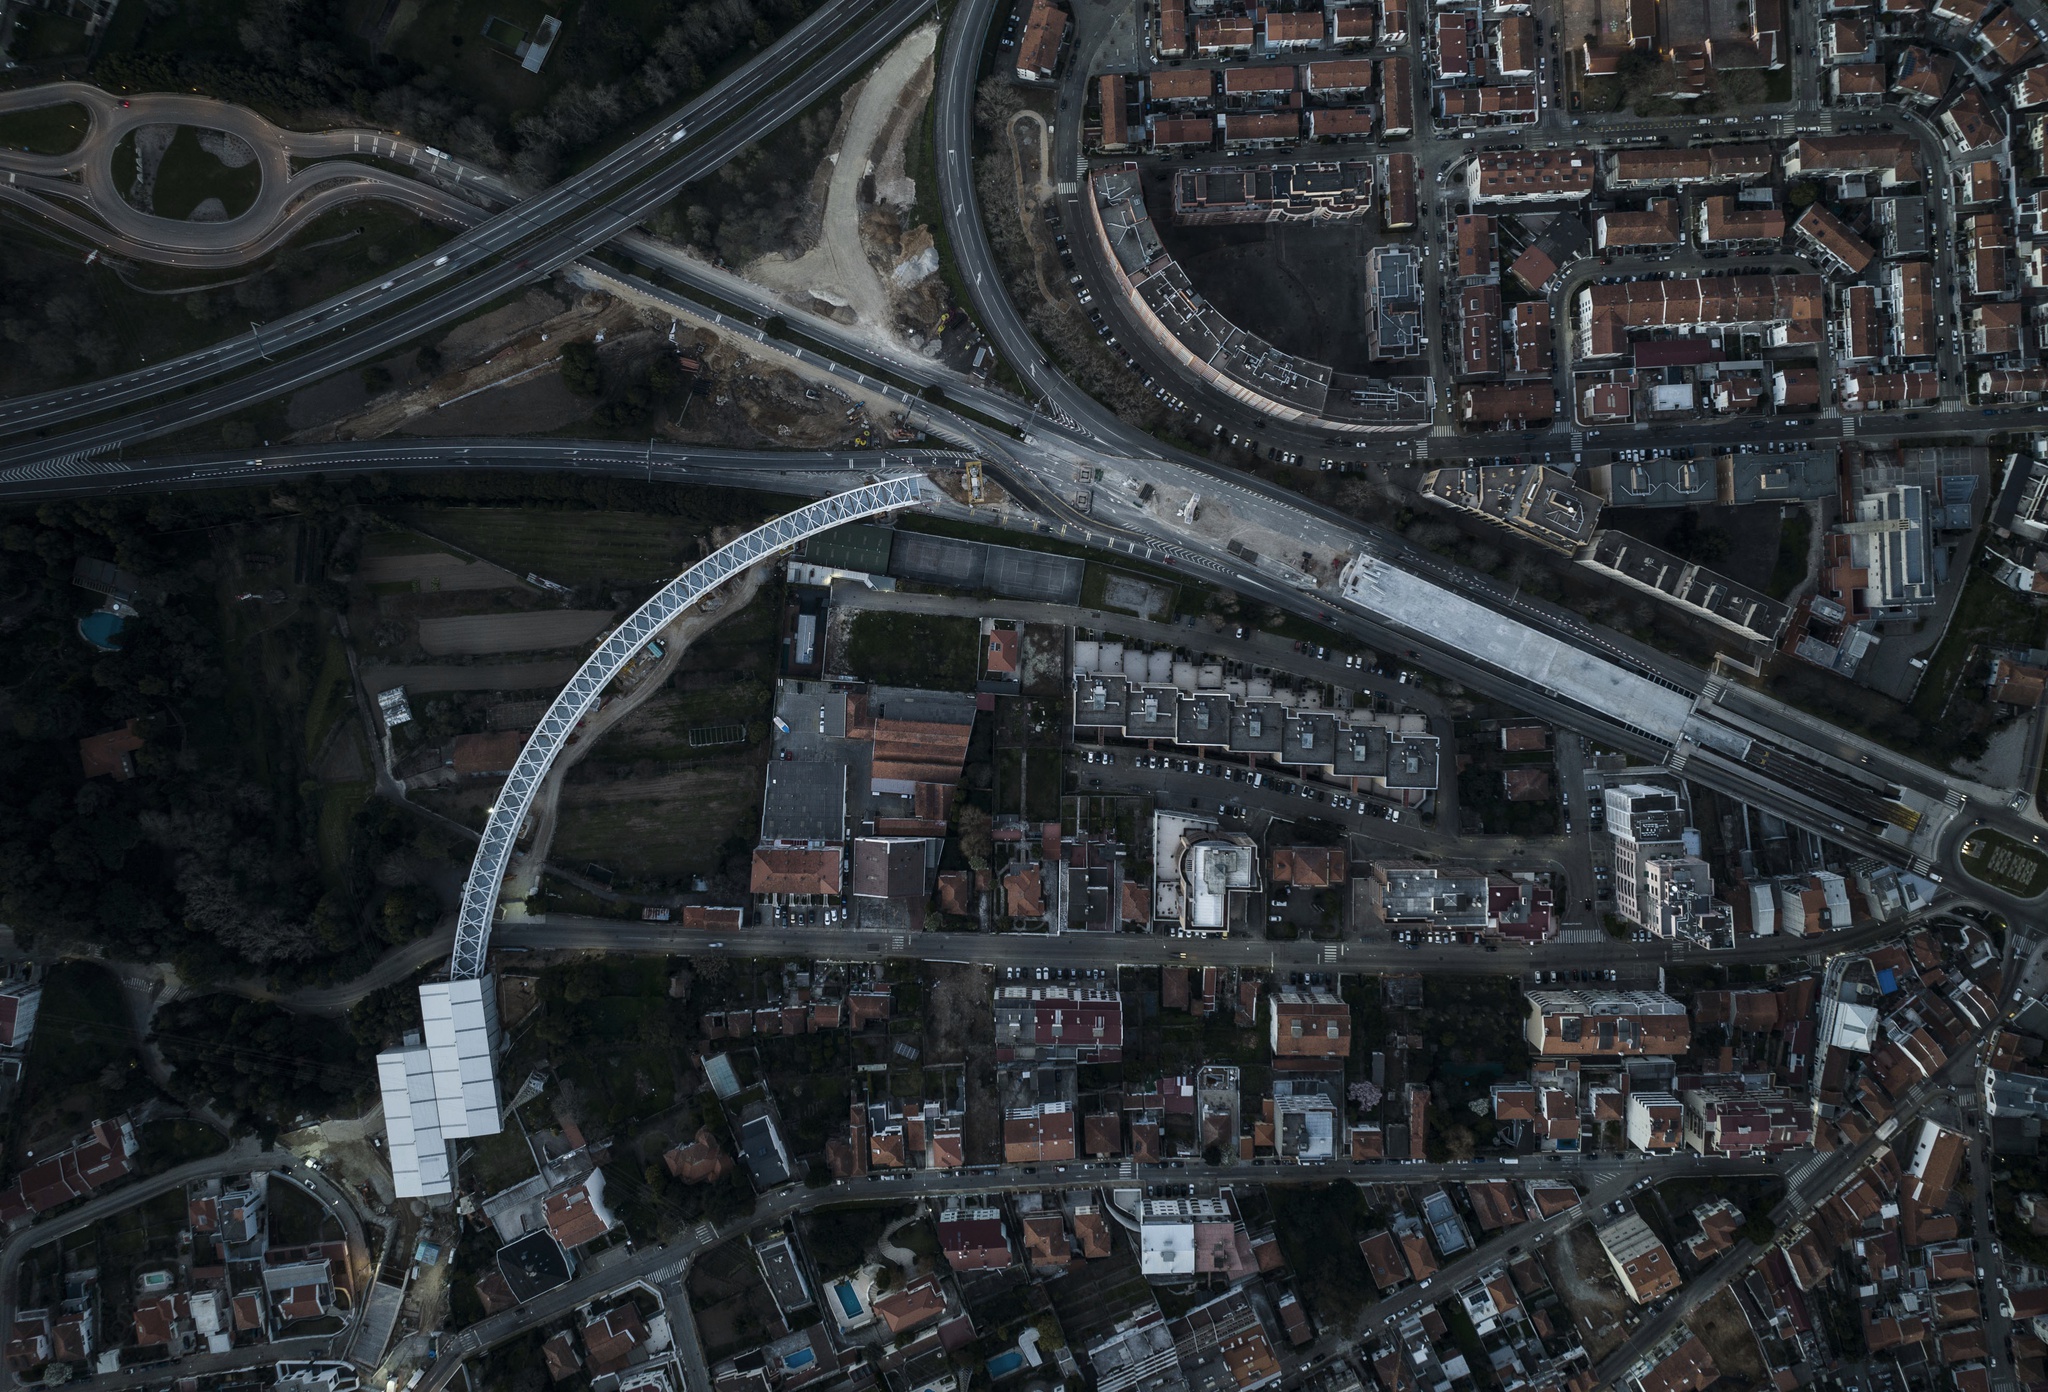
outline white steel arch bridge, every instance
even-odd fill
[[[551,703],[528,738],[490,813],[464,888],[448,980],[422,985],[423,1039],[377,1057],[391,1161],[399,1197],[451,1194],[454,1180],[447,1141],[497,1133],[502,1126],[494,1064],[497,1018],[495,994],[483,976],[498,899],[520,832],[543,781],[582,720],[598,705],[607,686],[666,626],[724,582],[806,538],[843,524],[916,506],[926,486],[921,476],[901,476],[858,487],[797,509],[719,548],[654,594],[602,641]]]

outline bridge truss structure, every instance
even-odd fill
[[[546,775],[614,678],[669,624],[729,579],[821,532],[852,522],[915,506],[924,499],[924,478],[911,474],[861,486],[797,509],[723,546],[666,585],[602,640],[550,705],[525,743],[489,816],[465,885],[448,979],[421,985],[422,1035],[377,1056],[379,1079],[396,1192],[402,1198],[452,1194],[455,1179],[448,1142],[498,1133],[503,1127],[495,1071],[498,1016],[495,992],[484,971],[503,883],[523,826]]]
[[[759,562],[810,537],[843,524],[913,506],[921,500],[922,479],[902,476],[862,487],[815,502],[776,519],[720,548],[657,592],[600,643],[549,706],[524,745],[492,809],[464,888],[450,971],[453,981],[482,976],[499,894],[519,834],[544,779],[583,719],[597,706],[606,687],[662,629],[720,585]]]

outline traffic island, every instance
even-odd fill
[[[1987,887],[2028,900],[2048,890],[2048,855],[2039,847],[2026,844],[2004,833],[1987,829],[1972,832],[1964,841],[1959,852],[1960,864],[1967,875]]]

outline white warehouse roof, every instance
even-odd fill
[[[488,978],[423,984],[420,989],[425,1041],[379,1054],[377,1062],[395,1191],[400,1198],[451,1194],[455,1185],[447,1147],[450,1140],[498,1133],[501,1129],[493,1057],[498,1022],[494,986]]]

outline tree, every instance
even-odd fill
[[[949,400],[941,384],[934,382],[923,388],[920,394],[924,401],[937,405],[943,405]]]
[[[768,317],[763,323],[763,332],[769,339],[786,339],[789,335],[789,324],[783,316],[776,314]]]
[[[1777,1226],[1767,1213],[1758,1212],[1747,1217],[1739,1230],[1739,1236],[1743,1240],[1760,1247],[1769,1243],[1776,1234]]]
[[[596,396],[602,391],[602,378],[598,354],[594,343],[586,339],[563,344],[560,354],[562,380],[572,393],[585,396]]]
[[[979,872],[987,872],[992,854],[991,822],[988,812],[970,804],[963,804],[959,810],[956,821],[961,853],[967,860],[971,868]]]
[[[365,390],[373,394],[384,391],[392,385],[393,377],[388,368],[381,364],[368,364],[361,369],[360,375]]]
[[[424,375],[430,377],[439,375],[443,367],[443,357],[438,347],[432,344],[425,344],[418,349],[415,356],[416,367]]]

